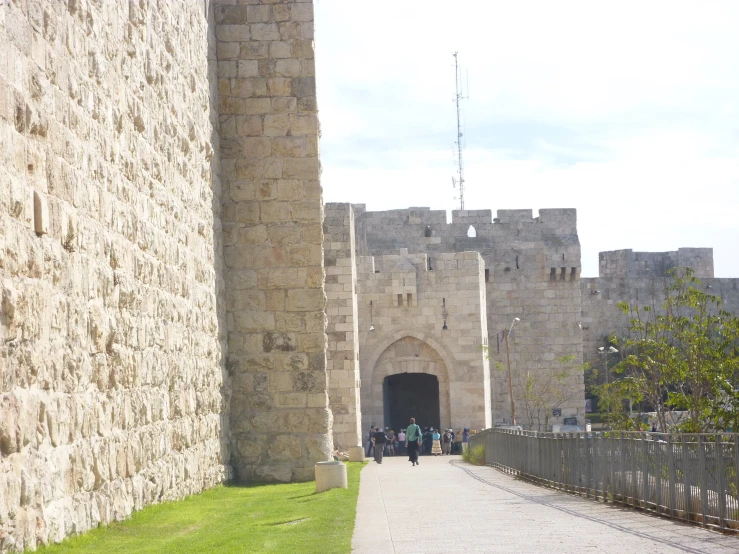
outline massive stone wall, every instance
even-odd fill
[[[584,424],[584,385],[582,372],[574,370],[582,361],[582,335],[579,324],[581,315],[580,294],[580,247],[576,227],[576,212],[571,209],[540,210],[539,217],[533,218],[531,210],[498,210],[494,220],[490,210],[452,211],[452,223],[447,223],[446,212],[419,208],[378,212],[366,212],[363,205],[357,205],[357,249],[362,254],[378,256],[405,247],[411,253],[427,253],[432,266],[440,253],[478,251],[484,260],[484,278],[486,291],[488,344],[493,361],[491,365],[493,422],[510,421],[511,409],[507,371],[498,369],[506,366],[505,351],[500,347],[500,333],[509,328],[514,318],[518,317],[511,343],[511,363],[514,399],[519,416],[523,413],[523,393],[528,376],[535,375],[540,387],[565,368],[558,360],[564,356],[573,356],[566,385],[566,399],[557,402],[562,416],[548,418],[548,424],[562,423],[565,417],[575,417]],[[535,419],[534,427],[544,424],[545,414],[541,413]]]
[[[665,289],[669,284],[668,269],[690,267],[694,269],[704,291],[723,298],[723,309],[739,315],[739,278],[715,278],[713,268],[713,253],[711,248],[682,248],[677,251],[667,252],[636,252],[625,250],[599,253],[600,276],[596,278],[582,278],[581,285],[584,360],[597,369],[599,382],[605,382],[606,362],[603,356],[598,353],[598,348],[607,345],[610,334],[625,335],[630,318],[617,307],[619,302],[626,302],[632,305],[649,306],[660,312],[665,300]],[[620,358],[620,354],[609,355],[608,364],[611,368]]]
[[[203,490],[228,477],[227,411],[228,404],[222,303],[220,205],[215,105],[213,29],[207,2],[64,2],[53,0],[0,2],[0,281],[3,285],[0,323],[0,550],[30,548],[125,517],[145,505]]]
[[[354,215],[350,204],[326,204],[323,228],[324,236],[325,287],[327,298],[326,309],[328,324],[327,368],[329,380],[329,395],[330,407],[334,418],[333,433],[335,447],[344,452],[361,443],[360,375],[359,366],[358,317],[356,289],[357,281],[357,269],[355,252]]]
[[[318,134],[313,37],[313,6],[311,1],[248,0],[247,4],[221,0],[216,7],[216,23],[222,167],[224,178],[224,223],[229,356],[228,367],[234,381],[231,414],[233,454],[232,463],[239,479],[280,480],[311,479],[315,462],[329,459],[332,447],[331,432],[332,417],[328,405],[326,362],[326,325],[323,264],[322,195],[319,181]]]

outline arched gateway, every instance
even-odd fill
[[[412,336],[406,336],[393,342],[382,350],[372,368],[370,397],[363,397],[363,417],[366,424],[382,424],[397,429],[406,426],[410,417],[415,417],[420,426],[451,427],[449,372],[446,363],[437,350],[424,341]]]

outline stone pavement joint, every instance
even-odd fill
[[[521,481],[489,467],[473,466],[454,456],[449,458],[422,457],[420,467],[412,467],[405,457],[386,458],[380,467],[372,461],[362,470],[353,547],[355,553],[416,552],[420,553],[547,552],[577,553],[582,552],[628,553],[739,553],[739,538],[649,515],[628,508],[600,503]]]

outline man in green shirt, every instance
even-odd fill
[[[410,424],[406,431],[406,443],[405,443],[409,456],[409,460],[415,466],[419,464],[418,459],[418,449],[422,439],[422,433],[420,427],[415,423],[415,419],[411,417]]]

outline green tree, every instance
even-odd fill
[[[687,411],[687,419],[679,425],[681,431],[698,432],[739,428],[739,319],[723,309],[721,298],[698,289],[700,282],[689,267],[680,271],[672,270],[665,288],[665,301],[659,313],[654,306],[641,306],[619,303],[620,310],[631,316],[627,334],[617,341],[625,357],[612,369],[617,378],[612,383],[598,387],[602,409],[610,409],[612,426],[623,428],[631,425],[629,418],[624,416],[627,401],[648,404],[656,411],[660,429],[668,429],[668,413],[673,410]]]

